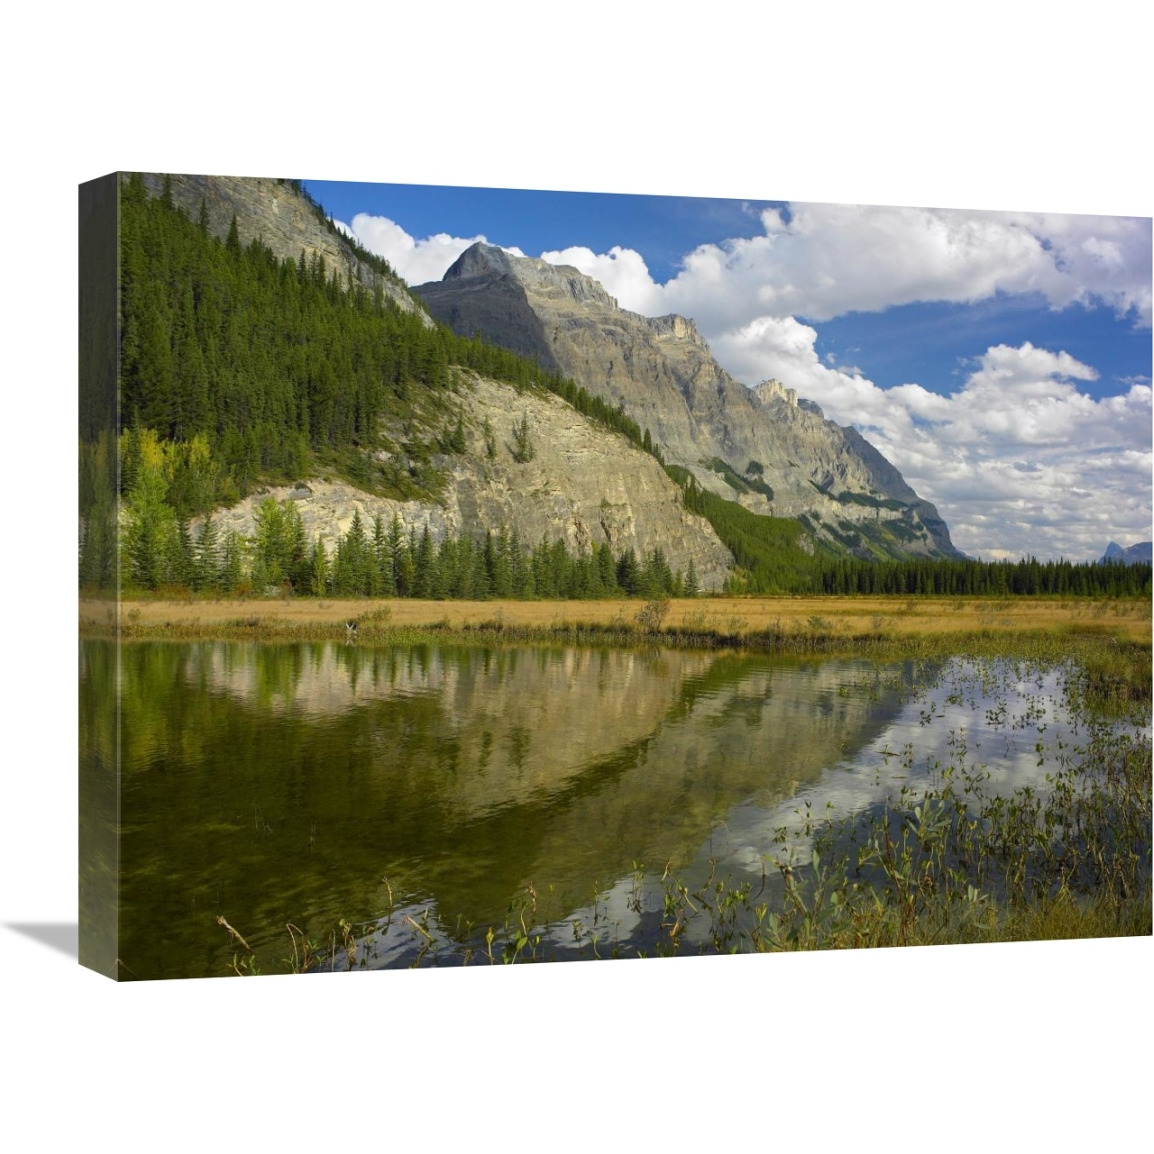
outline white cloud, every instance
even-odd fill
[[[543,255],[545,259],[571,264],[600,280],[609,265],[618,279],[612,291],[624,307],[650,314],[677,312],[694,317],[704,333],[742,325],[761,315],[799,316],[822,321],[852,311],[874,311],[917,301],[976,302],[999,293],[1039,293],[1056,310],[1074,303],[1102,303],[1148,327],[1152,321],[1150,221],[1136,218],[984,212],[842,205],[799,204],[787,224],[777,209],[762,213],[763,235],[700,246],[685,256],[680,273],[663,286],[652,281],[639,254],[619,247],[608,257],[580,247]]]
[[[487,242],[486,237],[479,235],[469,238],[454,237],[442,232],[423,239],[415,239],[400,226],[387,217],[358,213],[353,218],[351,226],[335,220],[337,226],[355,238],[371,252],[384,257],[409,284],[416,285],[441,279],[447,270],[465,250],[478,241]],[[524,254],[519,248],[507,248],[508,252],[520,256]]]
[[[1096,400],[1078,391],[1075,382],[1096,379],[1095,370],[1063,352],[1057,353],[1031,345],[990,347],[959,391],[942,397],[912,383],[883,390],[867,379],[823,364],[814,347],[816,331],[792,318],[762,317],[712,342],[719,359],[748,380],[774,376],[821,404],[828,418],[857,427],[898,469],[920,495],[934,502],[949,524],[954,543],[965,552],[990,558],[1032,555],[1083,560],[1099,557],[1110,539],[1129,543],[1151,537],[1151,388],[1134,383],[1127,393]]]

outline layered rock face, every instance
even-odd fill
[[[206,206],[209,228],[213,235],[226,238],[235,214],[240,242],[246,246],[257,237],[281,259],[298,260],[303,250],[307,262],[318,256],[323,259],[329,276],[336,271],[343,286],[349,278],[371,290],[378,288],[402,309],[424,315],[399,278],[385,277],[358,258],[355,252],[321,222],[312,204],[287,184],[275,179],[173,174],[168,177],[173,202],[193,220],[198,220],[202,203]],[[161,174],[142,175],[150,195],[161,195],[166,177]]]
[[[805,516],[813,534],[861,555],[959,556],[934,506],[918,498],[893,467],[855,431],[825,420],[820,409],[774,381],[751,390],[721,369],[692,321],[676,315],[650,319],[623,309],[597,282],[573,268],[515,256],[479,243],[464,253],[440,281],[416,287],[432,315],[465,336],[480,331],[486,338],[564,374],[623,409],[651,434],[668,462],[689,468],[703,486],[756,512],[786,517]]]
[[[513,386],[474,377],[463,380],[457,397],[466,427],[467,452],[435,458],[449,476],[442,501],[402,501],[369,495],[342,482],[312,480],[305,489],[275,488],[256,494],[216,517],[219,527],[249,534],[255,532],[254,508],[267,497],[295,500],[308,536],[321,538],[331,553],[339,536],[347,532],[358,509],[367,530],[378,513],[388,526],[396,513],[406,529],[421,533],[427,524],[434,541],[463,534],[478,537],[488,529],[517,531],[525,548],[562,539],[571,552],[608,542],[616,555],[631,547],[640,558],[660,546],[673,570],[687,571],[692,560],[702,589],[720,589],[733,561],[707,520],[685,509],[678,490],[654,458],[630,445],[625,439],[592,424],[558,397],[535,393],[518,394]],[[514,426],[527,419],[533,450],[532,459],[520,464],[513,456]],[[484,432],[486,420],[493,436],[494,455],[488,456]]]

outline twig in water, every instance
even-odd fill
[[[223,916],[218,915],[216,922],[225,928],[243,945],[245,949],[251,953],[256,953],[239,932],[234,929]]]

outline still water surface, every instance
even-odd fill
[[[558,957],[589,947],[589,927],[595,926],[603,949],[644,950],[653,926],[637,903],[638,877],[651,887],[668,866],[687,881],[714,869],[738,882],[776,872],[778,860],[807,861],[806,812],[838,817],[879,804],[905,781],[934,774],[962,742],[1006,789],[1043,776],[1038,750],[1072,738],[1058,676],[996,662],[974,667],[957,660],[926,667],[660,650],[253,644],[125,643],[120,651],[121,749],[121,914],[119,950],[125,977],[224,976],[236,948],[215,919],[222,914],[252,946],[262,973],[283,972],[291,946],[286,923],[325,943],[342,917],[362,926],[393,910],[387,926],[369,934],[374,965],[410,965],[427,942],[403,915],[419,920],[440,944],[474,927],[501,926],[531,884],[538,899],[536,916]],[[106,706],[118,672],[113,643],[87,640],[80,647],[83,768],[107,764],[114,748],[115,712]]]

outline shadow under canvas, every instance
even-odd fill
[[[78,959],[78,940],[79,930],[77,922],[70,923],[7,923],[8,928],[50,947],[75,960]]]

